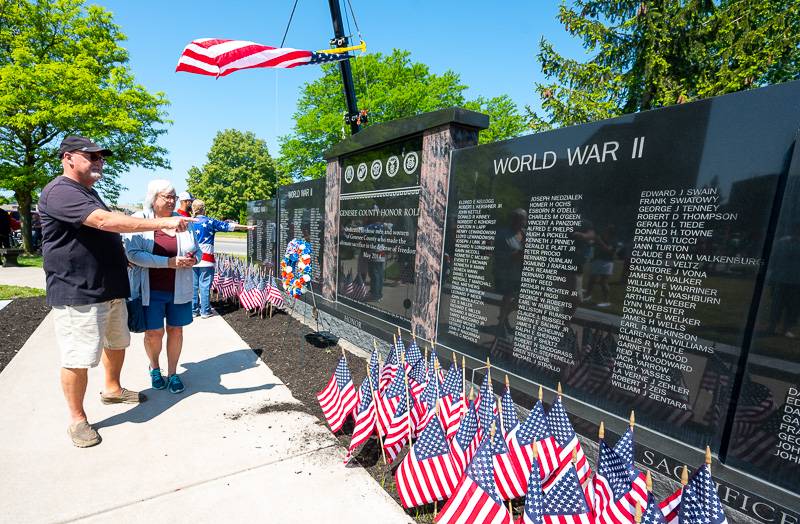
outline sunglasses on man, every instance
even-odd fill
[[[90,152],[74,151],[69,154],[79,154],[88,160],[92,162],[105,161],[105,158],[102,153],[98,152]]]

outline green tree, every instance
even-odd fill
[[[562,4],[558,18],[569,33],[580,39],[592,58],[585,62],[561,56],[547,40],[541,39],[538,57],[542,70],[548,81],[535,84],[541,98],[544,115],[527,108],[532,128],[539,130],[577,124],[723,94],[798,78],[800,74],[800,4],[795,0],[635,0],[573,0],[570,6]]]
[[[467,88],[456,73],[447,71],[440,75],[432,73],[425,64],[412,62],[409,52],[395,49],[390,55],[370,54],[351,60],[355,87],[361,109],[367,109],[370,125],[455,106],[465,106],[471,109],[488,112],[495,128],[485,132],[487,139],[498,140],[516,136],[527,130],[525,117],[519,112],[511,99],[505,95],[489,99],[480,98],[468,103],[463,93]],[[343,116],[346,107],[338,64],[322,66],[324,76],[303,86],[294,116],[295,124],[292,134],[280,137],[279,169],[297,179],[322,177],[325,173],[324,151],[349,135],[349,129],[344,125]]]
[[[256,137],[254,133],[228,129],[217,133],[207,156],[207,162],[200,168],[194,166],[190,168],[187,178],[188,189],[196,197],[205,201],[208,214],[221,219],[236,219],[242,223],[246,221],[246,201],[266,199],[274,196],[278,186],[291,183],[291,179],[277,173],[275,163],[270,155],[265,141]]]
[[[83,0],[4,0],[0,6],[0,189],[13,191],[23,219],[25,250],[31,247],[31,205],[38,190],[61,171],[55,152],[61,140],[66,134],[82,134],[97,140],[116,152],[105,167],[103,180],[96,186],[110,201],[115,201],[122,188],[118,181],[119,174],[135,164],[149,168],[169,167],[165,157],[166,150],[156,144],[158,137],[165,132],[162,125],[168,123],[164,109],[168,103],[163,93],[151,94],[135,81],[128,67],[128,53],[118,44],[126,38],[113,22],[111,13],[98,6],[85,6]]]

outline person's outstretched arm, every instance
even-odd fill
[[[84,221],[84,225],[98,229],[118,233],[134,233],[164,229],[174,229],[180,232],[186,231],[189,222],[194,222],[196,219],[180,216],[175,216],[149,219],[132,217],[119,212],[111,212],[101,209],[96,209],[90,213]]]

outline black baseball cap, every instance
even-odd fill
[[[87,138],[76,135],[68,135],[63,140],[59,148],[59,158],[63,158],[64,153],[69,152],[81,151],[82,152],[100,152],[105,157],[112,156],[113,152],[109,149],[103,148]]]

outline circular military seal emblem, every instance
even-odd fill
[[[389,157],[387,161],[386,170],[388,177],[394,177],[397,173],[399,171],[400,161],[398,157],[393,155]]]
[[[367,168],[368,170],[366,163],[363,163],[363,162],[358,165],[357,172],[356,176],[359,181],[363,181],[366,179],[367,173]]]
[[[345,180],[345,182],[349,184],[353,181],[354,175],[354,169],[352,165],[349,165],[345,170],[344,176]]]
[[[403,167],[406,174],[412,174],[417,169],[418,165],[418,154],[415,152],[410,152],[404,157]]]
[[[382,173],[383,167],[381,160],[374,160],[371,165],[370,170],[371,177],[374,179],[378,179]]]

